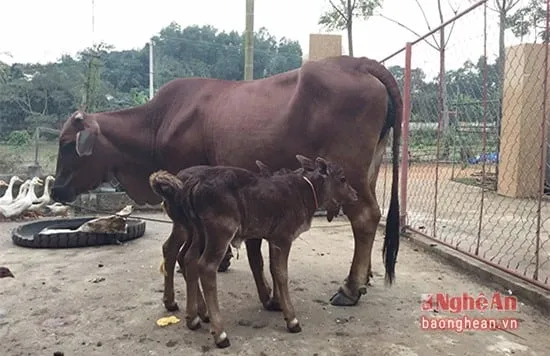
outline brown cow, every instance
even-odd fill
[[[399,242],[398,164],[402,103],[398,85],[389,71],[379,63],[371,59],[340,56],[305,63],[301,68],[262,79],[250,81],[230,81],[201,78],[176,79],[162,86],[154,98],[142,106],[111,112],[90,113],[76,112],[65,123],[60,134],[56,178],[52,193],[53,200],[64,202],[71,201],[79,194],[92,188],[114,175],[136,203],[160,204],[160,199],[149,187],[148,177],[160,168],[174,174],[185,168],[196,165],[225,165],[254,170],[255,160],[260,160],[274,169],[298,167],[294,155],[322,156],[341,164],[350,184],[358,191],[359,201],[342,207],[351,222],[355,243],[351,268],[343,285],[330,301],[334,305],[355,305],[366,290],[373,243],[381,213],[375,194],[375,188],[382,157],[392,129],[393,172],[390,204],[386,224],[386,233],[383,251],[388,282],[392,284]],[[176,256],[166,259],[165,298],[169,295]],[[171,234],[182,234],[175,226]],[[170,246],[163,246],[164,250],[175,250]]]
[[[296,155],[304,170],[302,175],[293,172],[263,176],[241,168],[218,166],[203,170],[197,178],[188,175],[184,169],[177,177],[163,170],[150,175],[150,184],[154,192],[163,198],[166,209],[172,219],[186,229],[188,234],[186,244],[190,244],[183,257],[184,274],[187,287],[186,321],[189,328],[194,331],[200,327],[200,302],[199,278],[203,289],[215,344],[222,349],[231,344],[224,329],[217,299],[217,269],[229,245],[237,247],[244,241],[262,236],[270,243],[270,269],[274,279],[274,289],[279,292],[274,294],[273,299],[278,298],[289,331],[293,333],[301,332],[301,328],[290,299],[288,287],[288,258],[292,242],[302,233],[309,230],[314,212],[321,207],[326,207],[329,203],[336,206],[357,201],[357,193],[347,182],[342,167],[318,157],[314,162],[304,156]],[[269,295],[266,284],[258,287],[264,289],[264,294]]]

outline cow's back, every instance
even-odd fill
[[[295,154],[310,156],[323,155],[330,159],[332,150],[357,150],[356,154],[361,154],[361,143],[366,135],[382,129],[387,107],[387,93],[385,87],[374,77],[367,72],[363,72],[339,58],[324,61],[306,62],[301,68],[259,80],[237,82],[209,79],[185,79],[179,86],[186,86],[186,95],[180,90],[177,104],[171,104],[173,109],[159,132],[162,156],[168,169],[174,171],[196,164],[236,166],[256,171],[255,160],[261,160],[274,169],[299,167]]]

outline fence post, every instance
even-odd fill
[[[539,187],[537,210],[537,223],[535,249],[535,270],[533,274],[533,279],[538,280],[539,276],[541,237],[540,239],[542,224],[542,199],[544,195],[547,151],[547,108],[548,86],[548,68],[549,62],[548,35],[546,35],[544,41],[544,49],[545,53],[544,58],[544,68],[543,91],[542,111],[541,130],[541,139],[540,146],[541,152],[540,156]],[[550,0],[546,0],[546,17],[545,26],[546,34],[548,34],[550,29]]]
[[[405,51],[405,66],[404,73],[403,96],[403,106],[402,129],[402,147],[401,170],[401,180],[400,205],[401,209],[400,216],[400,225],[402,230],[404,231],[407,225],[407,195],[408,173],[408,165],[409,167],[408,154],[409,125],[411,110],[411,66],[412,44],[407,41]]]

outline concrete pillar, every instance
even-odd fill
[[[309,43],[309,47],[308,60],[317,60],[328,57],[336,56],[340,56],[342,53],[342,36],[333,34],[310,34]],[[306,60],[302,61],[305,62]]]
[[[500,149],[499,160],[498,194],[516,198],[536,198],[539,193],[539,183],[541,151],[540,147],[541,137],[541,124],[543,119],[542,104],[544,95],[543,83],[546,72],[544,68],[545,46],[541,44],[520,44],[506,49],[505,71],[504,78]],[[550,100],[548,100],[546,116],[547,119],[550,106]]]

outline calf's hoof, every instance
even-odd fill
[[[219,337],[215,339],[215,343],[218,348],[226,348],[230,346],[230,342],[225,332],[222,332]]]
[[[302,329],[300,325],[298,320],[295,317],[291,322],[287,324],[287,328],[290,333],[298,333],[302,331]]]
[[[346,294],[342,288],[340,288],[338,292],[333,295],[330,299],[330,303],[335,306],[355,306],[358,302],[360,298],[361,293],[357,293],[357,296],[350,296]]]
[[[269,311],[282,311],[280,304],[278,300],[270,299],[265,303],[264,304],[264,308]]]
[[[178,306],[177,302],[173,301],[175,302],[164,302],[164,305],[166,310],[171,312],[179,310],[179,306]]]
[[[196,317],[192,319],[190,318],[186,318],[186,325],[189,329],[193,331],[198,330],[201,326],[200,320],[199,316],[196,316]]]
[[[209,323],[210,321],[209,315],[207,314],[206,313],[201,315],[201,313],[199,313],[199,316],[201,320],[205,323]]]

